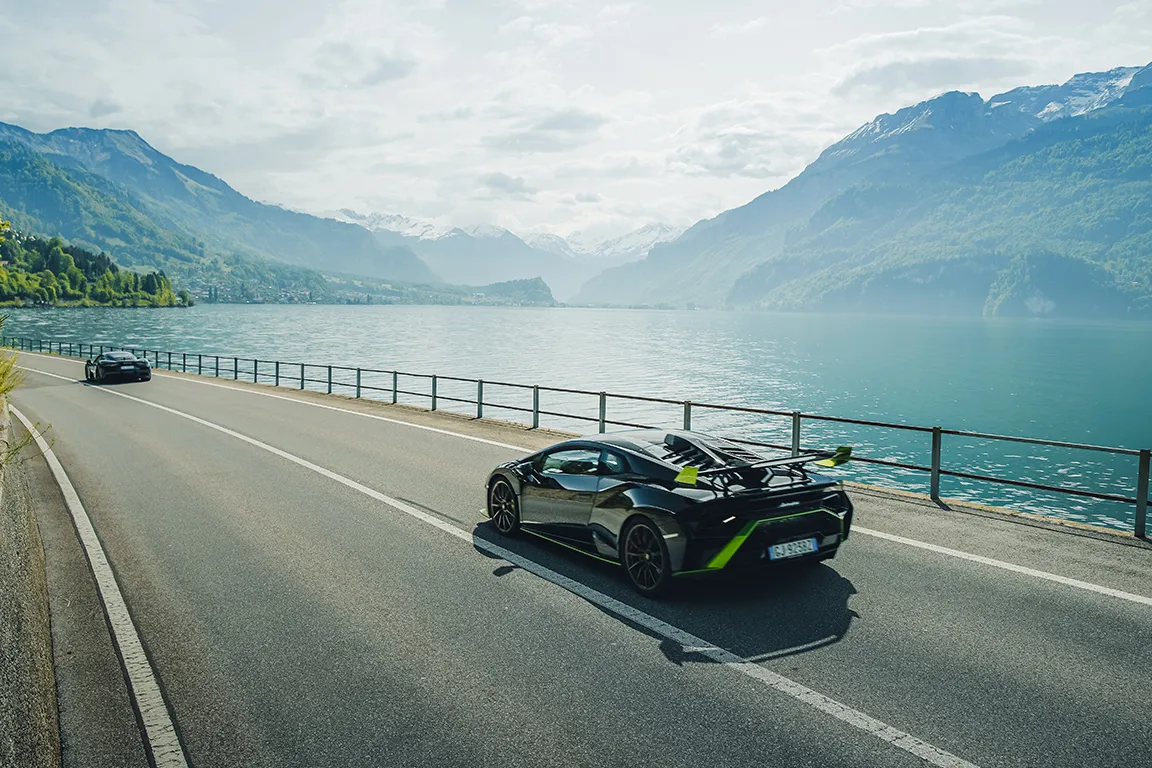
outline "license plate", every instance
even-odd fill
[[[135,370],[136,366],[132,364],[124,364],[120,366],[121,371],[122,370]]]
[[[774,545],[769,547],[768,555],[770,560],[776,560],[794,557],[815,552],[817,549],[817,543],[815,538],[810,538],[801,540]]]

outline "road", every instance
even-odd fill
[[[483,522],[483,481],[492,466],[550,441],[547,435],[443,416],[313,395],[158,373],[150,383],[88,386],[76,361],[23,353],[27,383],[11,397],[19,411],[45,426],[102,542],[162,689],[190,766],[745,766],[1128,766],[1147,763],[1152,742],[1152,589],[1148,548],[933,507],[883,494],[856,494],[858,532],[826,566],[757,580],[689,582],[673,599],[656,603],[631,594],[612,567],[542,542],[502,539]],[[1005,563],[1120,591],[1118,596],[1003,567]],[[952,548],[993,560],[981,563],[922,546]],[[512,550],[503,560],[487,541]]]

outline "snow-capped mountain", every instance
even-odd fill
[[[670,226],[659,221],[644,226],[634,231],[618,237],[601,242],[594,249],[591,254],[598,258],[609,259],[621,263],[640,259],[645,257],[654,245],[674,241],[683,233],[684,228]]]
[[[1152,67],[1122,67],[1099,73],[1084,73],[1076,75],[1061,85],[1028,86],[1018,88],[992,97],[988,103],[989,109],[1012,108],[1045,121],[1079,115],[1106,106],[1122,97],[1129,88],[1134,78],[1142,69],[1152,72]]]
[[[654,245],[675,240],[685,230],[656,221],[621,236],[606,239],[592,238],[581,232],[574,233],[567,238],[552,234],[538,234],[527,238],[527,242],[534,247],[548,252],[573,258],[583,258],[610,261],[616,265],[644,258]]]
[[[327,217],[359,225],[371,231],[384,230],[419,239],[433,239],[444,236],[450,232],[452,228],[432,222],[414,219],[402,215],[376,213],[362,214],[350,209],[342,209],[325,214]]]
[[[574,248],[568,240],[558,235],[549,233],[539,233],[525,238],[526,242],[534,248],[568,258],[576,259],[585,254]]]

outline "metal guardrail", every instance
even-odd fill
[[[725,411],[791,419],[791,444],[783,445],[739,439],[741,443],[800,453],[803,421],[846,424],[931,435],[931,466],[853,455],[853,461],[929,473],[931,499],[940,500],[940,479],[945,476],[1135,505],[1134,536],[1147,539],[1147,512],[1149,501],[1150,449],[1139,450],[1032,438],[826,416],[816,414],[631,395],[381,369],[275,361],[197,353],[163,351],[117,346],[4,337],[0,341],[2,347],[75,357],[90,358],[106,351],[123,350],[148,359],[155,368],[304,389],[311,383],[329,394],[351,393],[355,398],[367,397],[366,393],[381,393],[395,405],[401,394],[429,399],[432,412],[443,402],[475,405],[476,418],[484,418],[484,407],[532,416],[530,422],[517,422],[539,429],[541,415],[596,423],[601,434],[610,426],[641,428],[656,426],[608,419],[608,401],[615,400],[677,406],[682,409],[682,428],[691,430],[693,414],[698,411]],[[946,469],[942,466],[943,436],[949,436],[1027,444],[1137,457],[1136,493],[1133,497]],[[592,396],[598,398],[598,416],[542,410],[541,392]],[[485,387],[497,387],[531,392],[531,405],[522,407],[485,401]],[[446,396],[438,391],[439,382],[471,383],[477,387],[475,399]],[[390,377],[390,386],[377,386],[364,382],[367,375]],[[412,379],[429,382],[424,392],[400,387]],[[354,373],[354,381],[344,381],[335,376]]]

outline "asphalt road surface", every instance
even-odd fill
[[[27,383],[11,397],[17,408],[47,431],[107,552],[191,766],[927,766],[1135,766],[1152,761],[1152,586],[1151,549],[873,494],[856,494],[859,532],[824,566],[749,579],[692,580],[673,598],[656,603],[631,594],[614,568],[541,541],[503,540],[483,522],[484,480],[492,466],[550,442],[548,435],[404,409],[158,373],[150,383],[86,386],[78,361],[24,354]],[[1118,596],[1003,567],[1005,562],[1122,592]],[[89,755],[95,765],[136,764],[139,748],[114,756]],[[995,562],[967,560],[920,544],[963,550]],[[485,541],[512,551],[503,559]]]

